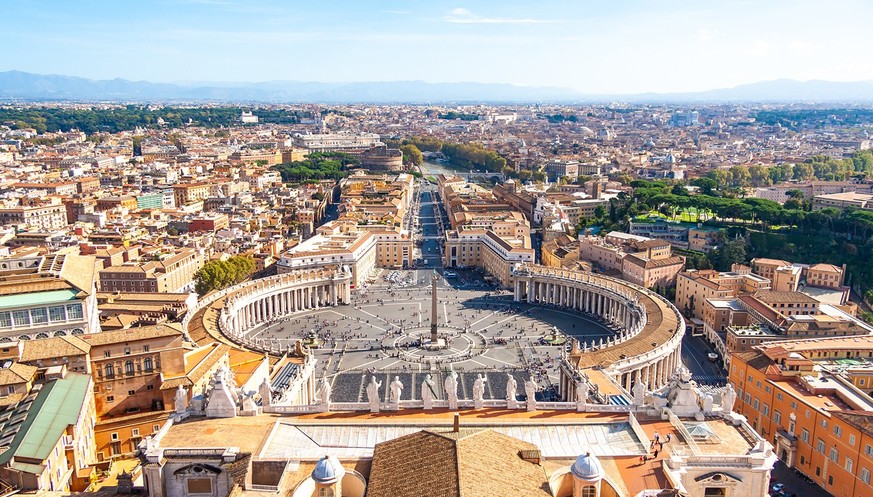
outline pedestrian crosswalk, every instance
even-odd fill
[[[727,380],[725,377],[718,375],[703,375],[693,374],[692,377],[693,380],[702,385],[722,385],[726,384]]]

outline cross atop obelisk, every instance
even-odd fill
[[[438,328],[437,319],[438,315],[437,308],[437,286],[438,274],[433,271],[432,280],[432,284],[431,288],[432,292],[431,335],[431,343],[435,346],[438,342]]]

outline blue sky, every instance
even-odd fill
[[[866,27],[873,18],[872,0],[679,0],[393,1],[323,1],[167,0],[58,1],[6,0],[3,4],[0,69],[104,79],[119,78],[167,82],[296,80],[301,81],[382,81],[399,80],[500,82],[531,86],[563,86],[593,93],[624,93],[704,90],[779,78],[849,81],[873,79],[872,37]]]

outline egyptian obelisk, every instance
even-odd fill
[[[435,346],[438,342],[437,308],[437,282],[438,276],[435,271],[432,276],[432,298],[431,329],[431,344]]]

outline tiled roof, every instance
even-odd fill
[[[18,363],[13,363],[8,368],[0,369],[0,386],[12,385],[27,382],[32,380],[38,368],[29,365]]]
[[[91,345],[83,340],[78,336],[66,336],[35,340],[24,341],[22,354],[19,360],[26,363],[34,361],[54,358],[69,357],[85,355],[90,351]]]
[[[524,460],[518,455],[524,451],[538,451],[537,446],[491,430],[478,431],[471,433],[467,430],[457,433],[451,431],[425,430],[376,445],[373,458],[368,493],[370,497],[439,496],[479,497],[494,496],[550,496],[546,475],[542,466]]]
[[[181,325],[176,323],[165,323],[156,325],[125,329],[107,331],[86,335],[82,335],[81,338],[93,346],[105,345],[123,342],[130,342],[149,339],[159,337],[165,337],[177,335],[182,337]]]

